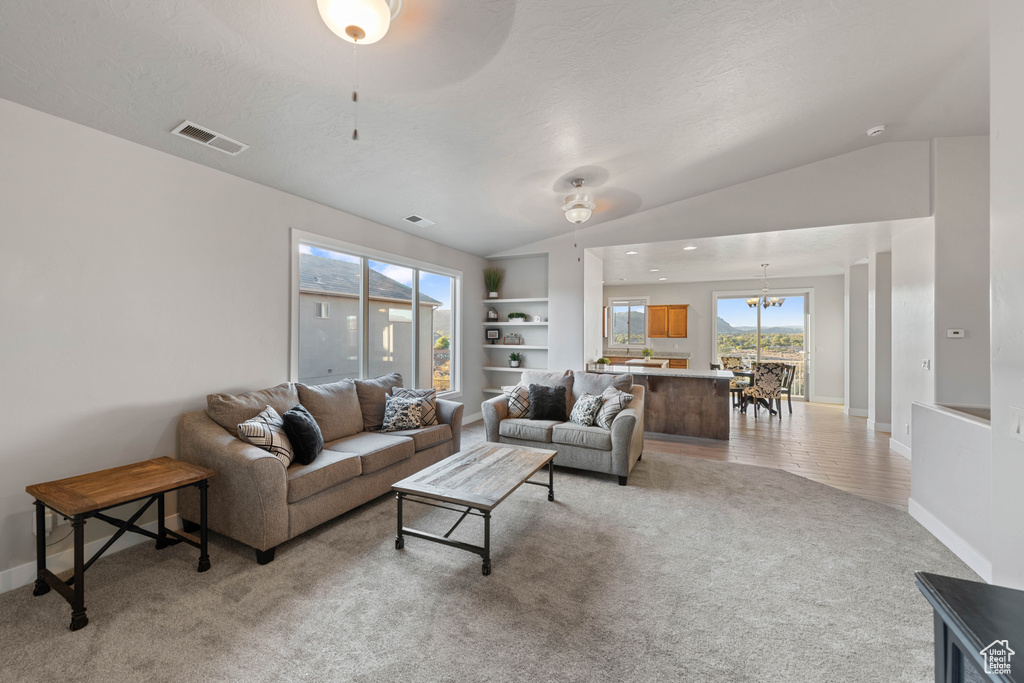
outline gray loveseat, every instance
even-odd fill
[[[632,376],[577,372],[558,372],[524,371],[519,383],[523,385],[540,384],[547,386],[565,385],[567,389],[567,408],[570,413],[574,402],[583,393],[599,395],[608,387],[615,385],[622,390],[631,392],[634,398],[631,403],[615,417],[609,430],[598,427],[586,427],[566,421],[512,419],[508,417],[508,398],[503,394],[484,402],[482,406],[487,441],[557,450],[558,454],[553,461],[555,465],[616,475],[620,485],[626,485],[629,473],[642,456],[644,445],[644,386],[632,385]]]
[[[209,467],[217,473],[210,481],[208,493],[208,528],[255,548],[259,564],[272,562],[277,545],[349,510],[389,492],[392,484],[460,450],[463,404],[437,399],[437,425],[413,430],[383,433],[375,431],[383,422],[385,394],[394,386],[401,386],[401,375],[394,374],[372,380],[351,380],[309,387],[299,384],[282,384],[273,388],[237,396],[214,394],[207,397],[208,409],[181,415],[178,428],[178,456],[181,460]],[[257,415],[268,404],[281,414],[300,403],[310,411],[324,435],[325,449],[308,465],[293,464],[286,468],[282,460],[269,452],[238,439],[236,425]],[[179,512],[187,530],[194,530],[199,519],[198,493],[193,486],[179,491]]]

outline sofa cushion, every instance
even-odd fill
[[[421,424],[421,399],[413,398],[408,399],[391,396],[386,396],[385,411],[381,432],[391,432],[419,428]]]
[[[568,418],[566,406],[566,386],[555,386],[551,387],[533,384],[529,386],[530,402],[528,418],[532,420],[551,420],[564,421]]]
[[[617,415],[631,403],[634,397],[631,393],[622,392],[613,387],[609,387],[602,393],[602,398],[604,402],[595,420],[595,424],[600,427],[606,429],[611,429],[611,424]]]
[[[326,449],[358,454],[361,462],[362,474],[370,473],[411,457],[415,453],[414,441],[410,437],[372,432],[364,432],[328,443]]]
[[[554,372],[531,370],[523,371],[519,384],[526,386],[534,385],[533,384],[552,387],[557,386],[561,386],[565,387],[565,391],[567,414],[570,412],[574,404],[573,391],[573,376],[571,371],[558,372]]]
[[[418,452],[449,441],[452,439],[451,427],[446,424],[438,424],[438,425],[407,430],[389,432],[389,435],[406,436],[413,439],[415,452]]]
[[[362,472],[360,457],[354,453],[331,450],[324,451],[310,464],[293,464],[287,471],[288,484],[287,501],[293,503],[359,476]]]
[[[589,427],[594,426],[596,417],[603,404],[603,398],[599,395],[593,395],[588,393],[584,393],[578,397],[570,416],[570,422]]]
[[[355,384],[353,380],[347,379],[341,381],[325,384],[308,386],[303,384],[297,384],[297,391],[300,403],[307,408],[319,426],[325,441],[331,441],[363,431],[363,420]]]
[[[583,393],[600,396],[609,385],[621,391],[628,392],[633,384],[633,376],[629,374],[617,375],[574,371],[572,390],[574,399],[578,399]]]
[[[240,439],[271,453],[280,459],[285,467],[289,466],[294,456],[293,448],[289,439],[285,432],[283,419],[269,404],[261,413],[237,426]]]
[[[438,424],[436,404],[436,389],[414,389],[399,387],[393,387],[391,390],[391,395],[398,398],[413,399],[420,399],[421,417],[420,421],[422,426],[432,426]]]
[[[353,380],[356,386],[363,422],[363,430],[372,431],[380,428],[383,423],[386,397],[394,387],[401,387],[403,383],[401,373],[393,373],[372,379],[359,379]]]
[[[293,461],[304,465],[312,462],[323,449],[324,441],[321,431],[316,421],[306,408],[300,404],[282,414],[284,430],[292,445],[294,454]]]
[[[529,387],[520,385],[501,386],[501,388],[507,400],[509,418],[528,418],[529,412]]]
[[[552,443],[585,447],[605,451],[610,451],[612,447],[610,431],[594,426],[584,426],[569,422],[555,425],[552,430]]]
[[[505,437],[544,443],[552,443],[552,427],[561,422],[552,420],[506,419],[499,423],[499,435]]]
[[[207,396],[206,414],[233,436],[238,437],[237,425],[257,416],[269,405],[279,414],[283,414],[300,402],[294,385],[287,382],[271,388],[238,395],[224,394],[211,394]]]

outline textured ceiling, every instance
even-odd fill
[[[409,0],[380,43],[355,48],[332,35],[319,18],[315,0],[4,0],[0,28],[0,97],[484,256],[572,230],[559,209],[572,177],[585,176],[599,205],[588,226],[873,144],[863,132],[877,123],[888,123],[887,141],[988,133],[987,1],[835,0],[642,0]],[[186,118],[252,146],[237,158],[174,137],[168,131]],[[360,84],[359,141],[351,141],[354,51]],[[400,220],[414,212],[437,222],[427,230]]]
[[[605,286],[660,283],[664,277],[666,283],[759,279],[762,272],[761,264],[768,263],[769,278],[823,276],[844,274],[846,267],[862,261],[871,254],[891,250],[891,236],[929,219],[910,219],[900,221],[844,226],[835,226],[684,240],[651,244],[633,244],[587,249],[603,260],[603,276]]]

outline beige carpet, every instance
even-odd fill
[[[379,499],[281,547],[273,564],[257,567],[250,549],[214,535],[211,572],[196,574],[196,550],[180,546],[157,552],[147,543],[100,560],[86,575],[89,624],[83,631],[69,632],[70,607],[55,593],[33,599],[30,586],[0,596],[0,679],[7,681],[567,681],[927,681],[932,675],[932,620],[930,608],[913,583],[915,569],[976,579],[968,569],[905,513],[780,471],[648,452],[624,488],[611,477],[556,470],[556,502],[548,502],[542,487],[523,487],[495,510],[492,576],[482,577],[478,556],[408,537],[404,551],[394,550],[395,504],[390,497]],[[452,514],[414,505],[415,525],[441,532],[454,520]],[[457,532],[476,540],[481,520]]]

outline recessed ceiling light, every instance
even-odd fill
[[[651,268],[649,272],[659,272],[660,269],[655,268]]]
[[[626,255],[635,255],[639,252],[635,251],[628,251],[627,250]]]
[[[684,250],[694,250],[698,247],[694,246],[687,246],[682,249]]]
[[[658,277],[659,281],[663,281],[667,280],[667,277]]]
[[[626,278],[617,278],[618,281],[626,281]]]
[[[870,128],[865,133],[870,137],[875,137],[881,135],[886,129],[886,125],[881,125]]]

